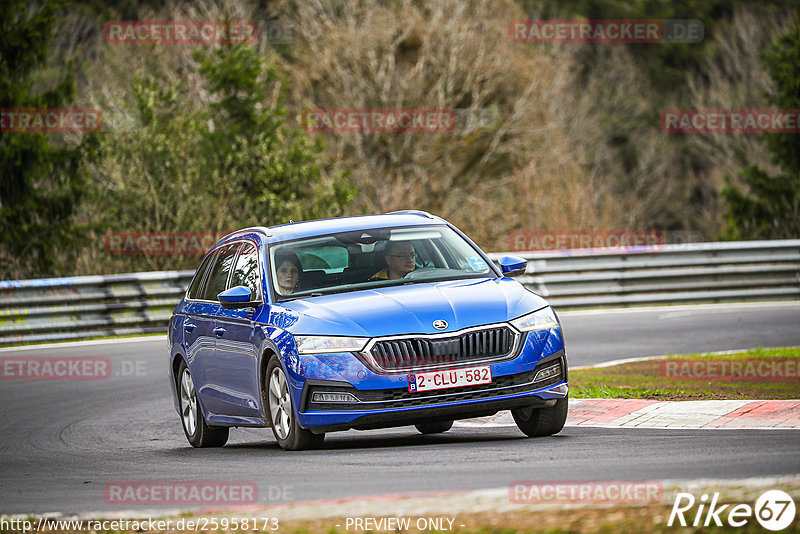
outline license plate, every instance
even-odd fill
[[[490,366],[477,367],[409,374],[408,377],[408,391],[413,392],[452,388],[491,383],[492,379]]]

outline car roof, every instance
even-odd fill
[[[227,235],[218,242],[215,247],[231,240],[243,237],[248,234],[258,233],[266,243],[274,243],[301,238],[362,229],[407,226],[420,226],[448,224],[444,220],[423,211],[410,210],[377,215],[367,215],[325,219],[290,223],[269,227],[260,226],[243,229]]]

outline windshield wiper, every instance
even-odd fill
[[[321,293],[315,293],[311,294],[306,294],[296,295],[286,296],[285,298],[281,298],[278,302],[284,302],[296,300],[310,297],[315,296],[320,296],[323,294]]]

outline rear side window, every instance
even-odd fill
[[[229,287],[243,286],[249,288],[251,292],[251,300],[258,300],[260,296],[258,285],[259,278],[257,250],[256,246],[250,242],[245,242],[241,244],[241,250],[234,266]]]
[[[202,283],[208,270],[213,263],[214,255],[212,253],[206,257],[201,265],[198,269],[189,289],[188,298],[193,299],[199,299],[202,295],[201,291],[202,287]]]
[[[226,289],[226,284],[235,256],[237,245],[233,244],[227,245],[216,250],[213,254],[215,261],[209,275],[202,298],[205,300],[218,301],[217,295]]]

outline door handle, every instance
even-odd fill
[[[214,329],[214,333],[215,333],[217,337],[222,337],[226,332],[226,330],[224,328],[220,327]]]
[[[196,329],[196,325],[191,323],[185,323],[184,328],[187,333],[189,333]]]

